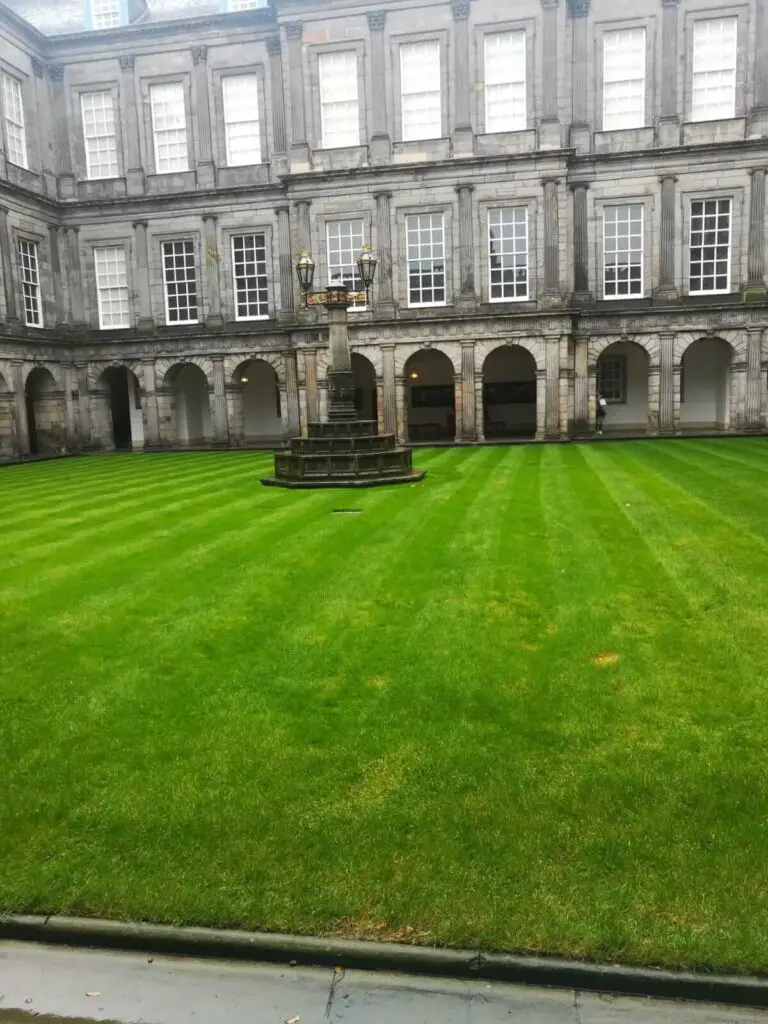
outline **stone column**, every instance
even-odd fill
[[[393,279],[391,225],[391,204],[392,193],[387,191],[374,192],[376,205],[377,249],[378,266],[377,271],[377,278],[374,286],[375,302],[376,315],[383,318],[392,318],[395,314],[395,306],[393,294]]]
[[[662,300],[671,301],[677,298],[678,294],[675,284],[675,253],[676,177],[672,175],[665,175],[660,178],[661,186],[660,276],[657,297]]]
[[[547,438],[556,438],[560,436],[560,336],[549,336],[544,338],[545,364],[546,374],[545,397],[545,433]]]
[[[457,310],[461,312],[473,312],[477,307],[477,299],[475,291],[474,276],[473,215],[472,201],[473,186],[469,184],[456,185],[458,197],[459,227],[459,252],[460,290],[456,305]]]
[[[60,198],[74,198],[75,183],[72,166],[68,120],[67,98],[64,87],[64,69],[62,65],[48,64],[47,69],[50,84],[51,104],[54,121],[54,136],[56,155],[56,169],[58,176],[58,193]]]
[[[44,62],[38,58],[34,57],[30,59],[35,78],[36,122],[41,155],[41,170],[44,194],[57,197],[57,183],[56,179],[53,140],[53,127],[51,119],[51,104],[47,81],[45,76],[46,70]]]
[[[589,91],[590,39],[588,15],[589,11],[589,0],[567,0],[572,22],[572,121],[570,131],[570,145],[578,153],[590,153],[592,146],[591,127],[589,117]]]
[[[75,227],[66,228],[67,234],[67,257],[68,267],[67,280],[69,296],[69,312],[73,326],[78,326],[82,328],[85,324],[84,302],[81,263],[79,241],[79,228]]]
[[[14,263],[12,254],[11,235],[8,220],[8,208],[0,205],[0,262],[2,266],[2,272],[6,314],[6,320],[13,324],[19,321],[17,306],[14,275],[13,271]]]
[[[475,424],[476,440],[481,441],[485,440],[484,431],[485,422],[484,399],[484,382],[483,373],[476,370],[475,375]]]
[[[469,26],[470,0],[452,0],[452,10],[454,25],[454,57],[453,94],[455,98],[455,119],[452,132],[453,157],[473,155],[474,142],[470,114],[469,47]]]
[[[370,37],[371,107],[371,115],[372,135],[369,147],[371,162],[375,164],[381,164],[390,162],[392,149],[387,120],[387,86],[384,29],[386,21],[386,10],[369,11],[367,15]]]
[[[559,0],[540,0],[543,11],[542,19],[543,55],[542,78],[543,82],[542,101],[542,115],[540,130],[539,146],[544,149],[561,148],[558,96],[558,77],[560,64],[558,50],[558,8]]]
[[[80,396],[76,385],[76,367],[72,365],[64,365],[62,369],[64,384],[65,412],[65,448],[70,451],[81,447],[78,435],[78,417],[74,399]]]
[[[754,84],[754,104],[750,114],[748,131],[750,135],[764,136],[768,135],[768,6],[764,0],[758,0],[755,6],[754,36],[755,40]]]
[[[765,410],[763,405],[764,383],[763,379],[762,362],[763,332],[761,328],[748,328],[747,336],[746,394],[744,416],[744,427],[748,430],[763,430],[765,423]]]
[[[12,365],[12,374],[13,378],[12,385],[14,393],[15,411],[15,426],[17,451],[19,455],[29,454],[30,448],[26,403],[25,374],[23,364],[15,361]]]
[[[160,445],[160,435],[155,366],[153,359],[145,359],[142,364],[146,418],[145,427],[145,437],[144,442],[145,448],[154,448]]]
[[[397,434],[397,402],[395,368],[394,343],[381,344],[383,363],[383,433],[388,434]]]
[[[662,0],[661,33],[662,37],[661,74],[661,115],[659,120],[657,142],[660,147],[678,146],[680,142],[680,113],[678,107],[678,12],[679,0]]]
[[[138,299],[138,307],[137,326],[140,331],[154,331],[154,323],[151,304],[151,290],[147,231],[149,222],[142,220],[133,223],[136,252],[136,262],[137,272],[136,279]]]
[[[306,391],[306,415],[308,423],[316,423],[320,421],[320,407],[317,374],[317,354],[315,349],[306,349],[304,353],[305,383]]]
[[[60,326],[66,323],[66,316],[59,246],[59,228],[55,225],[48,225],[49,237],[50,259],[53,283],[54,301],[56,316],[56,325]]]
[[[408,427],[407,408],[406,385],[405,378],[401,375],[397,375],[395,379],[397,424],[396,433],[398,440],[402,443],[407,443],[408,439]]]
[[[674,333],[659,334],[660,351],[659,370],[659,395],[658,428],[660,434],[670,434],[675,432],[676,427],[675,402]]]
[[[765,205],[766,171],[764,167],[751,169],[748,247],[748,281],[744,296],[746,300],[763,298],[766,294],[765,273]]]
[[[544,190],[543,217],[544,223],[544,284],[542,298],[543,303],[550,306],[562,305],[562,299],[559,284],[559,257],[560,253],[559,236],[558,189],[558,179],[544,179],[542,183]]]
[[[584,183],[572,184],[573,198],[574,238],[574,292],[573,299],[576,304],[588,304],[592,301],[589,289],[589,270],[588,266],[589,254],[587,200],[588,185]]]
[[[284,431],[287,437],[299,437],[301,432],[297,363],[295,348],[283,351],[283,357],[285,373],[285,390],[286,400],[283,412],[283,423]]]
[[[560,341],[559,395],[560,435],[561,439],[569,439],[573,431],[574,415],[574,373],[572,368],[574,356],[574,343],[569,335],[562,335]]]
[[[283,161],[287,153],[285,104],[281,41],[278,35],[267,38],[267,49],[269,58],[271,93],[271,109],[273,140],[273,156]]]
[[[124,120],[123,155],[127,194],[131,196],[144,194],[145,189],[145,174],[141,163],[139,122],[136,98],[136,86],[134,74],[135,61],[132,55],[119,56],[121,75],[120,97]]]
[[[205,286],[208,302],[208,316],[205,322],[206,327],[217,329],[223,327],[223,319],[221,309],[221,296],[220,265],[217,228],[218,218],[216,214],[203,214],[203,229],[205,256]]]
[[[590,341],[586,338],[577,338],[574,345],[574,419],[573,430],[575,434],[585,434],[589,432],[589,391],[588,372],[589,356],[588,349]]]
[[[212,422],[215,446],[226,447],[229,442],[229,430],[225,389],[225,374],[222,356],[214,356],[212,360],[213,368]]]
[[[462,363],[461,386],[461,419],[457,427],[457,434],[461,440],[470,441],[476,441],[475,372],[475,341],[462,341],[461,346]]]
[[[291,171],[309,170],[309,148],[307,144],[302,40],[303,36],[303,24],[294,22],[286,24],[286,35],[288,46],[291,117]]]
[[[192,53],[194,65],[194,90],[196,103],[198,136],[197,183],[197,188],[211,188],[216,186],[216,176],[212,153],[212,133],[207,59],[208,49],[204,44],[193,48]]]
[[[287,205],[276,208],[279,273],[280,287],[280,306],[278,314],[278,321],[291,321],[294,316],[294,286],[291,248],[290,209]]]
[[[91,407],[88,377],[88,363],[76,363],[76,369],[78,388],[78,401],[80,444],[87,447],[92,445],[92,430]]]

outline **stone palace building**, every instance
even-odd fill
[[[292,263],[305,248],[316,261],[315,287],[334,281],[357,287],[356,256],[369,243],[380,262],[369,305],[349,310],[359,412],[413,441],[576,437],[593,429],[597,387],[609,401],[607,428],[628,433],[765,430],[768,405],[765,194],[768,163],[768,0],[272,0],[6,0],[0,7],[0,449],[3,455],[96,448],[278,443],[325,414],[327,333],[323,308],[302,306]]]

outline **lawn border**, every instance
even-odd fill
[[[0,940],[35,941],[46,944],[271,963],[311,967],[341,967],[349,969],[383,971],[463,980],[475,979],[633,996],[646,996],[763,1008],[768,1007],[768,978],[590,963],[549,958],[365,941],[320,938],[197,927],[185,927],[60,916],[0,915]]]

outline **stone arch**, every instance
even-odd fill
[[[699,332],[686,331],[677,333],[675,337],[674,350],[674,359],[676,364],[681,363],[686,350],[698,341],[708,339],[718,339],[728,344],[733,351],[735,360],[747,359],[746,348],[747,344],[746,337],[746,332],[726,330],[715,332],[711,331]]]
[[[183,446],[197,446],[209,443],[213,440],[212,418],[210,402],[211,384],[204,368],[200,364],[203,360],[185,360],[171,363],[164,372],[162,378],[162,392],[157,396],[162,417],[169,429],[171,443]],[[162,369],[158,367],[158,378]]]
[[[279,375],[273,361],[257,356],[252,358],[247,357],[239,362],[227,383],[227,393],[229,404],[229,420],[233,435],[242,442],[251,443],[281,439],[283,434],[282,403]]]
[[[395,376],[403,376],[405,372],[405,365],[414,356],[421,352],[436,352],[446,357],[453,367],[454,376],[461,377],[462,365],[461,345],[457,342],[444,342],[435,344],[413,343],[398,344],[395,349]]]
[[[611,346],[619,344],[634,344],[643,350],[647,355],[650,362],[656,364],[659,359],[659,341],[657,336],[641,334],[615,334],[590,339],[588,343],[588,361],[590,367],[595,367],[602,353]]]
[[[115,359],[107,363],[93,363],[89,364],[87,372],[87,380],[89,392],[96,389],[104,385],[99,383],[106,372],[113,368],[121,369],[125,369],[132,373],[138,382],[140,387],[144,388],[143,373],[143,369],[140,361],[134,360],[119,360]]]
[[[366,358],[374,368],[375,376],[379,381],[383,376],[383,354],[381,348],[377,345],[365,344],[367,345],[355,345],[351,346],[351,352],[353,355],[356,353]]]
[[[136,371],[141,369],[138,363],[114,363],[89,368],[89,379],[92,371],[101,370],[93,384],[89,386],[91,413],[92,440],[103,447],[121,450],[144,448],[144,429],[141,381]]]
[[[482,374],[483,434],[487,438],[535,437],[537,429],[537,363],[534,355],[526,346],[501,344],[491,349],[485,357],[481,369]]]
[[[372,421],[378,421],[377,375],[374,364],[365,353],[355,351],[351,352],[351,365],[354,377],[355,393],[355,406],[358,419]]]
[[[738,355],[732,343],[721,335],[706,335],[694,339],[682,348],[680,358],[680,426],[682,430],[699,431],[728,429],[730,425],[732,402],[732,365]]]
[[[279,352],[252,350],[226,356],[223,361],[225,379],[226,383],[236,383],[238,369],[245,363],[257,360],[269,364],[273,368],[282,387],[285,383],[285,361],[283,355]]]
[[[213,380],[214,376],[212,360],[206,357],[186,356],[179,358],[167,358],[158,360],[155,365],[155,373],[157,384],[161,386],[168,386],[170,371],[178,372],[178,368],[187,365],[194,365],[202,371],[209,389],[213,387]]]
[[[607,402],[605,421],[603,429],[607,432],[632,433],[645,433],[649,428],[655,396],[650,394],[652,381],[650,370],[652,356],[648,346],[641,343],[641,336],[621,336],[613,339],[601,339],[600,351],[595,360],[595,393],[602,391]]]
[[[507,339],[491,339],[478,342],[475,347],[475,371],[477,376],[482,375],[485,362],[490,354],[501,347],[518,348],[525,350],[533,358],[537,371],[545,372],[546,366],[546,360],[543,341],[535,338],[509,338]]]
[[[403,362],[405,433],[410,441],[454,440],[456,435],[456,416],[455,393],[456,367],[449,355],[440,348],[419,348]]]
[[[30,377],[39,370],[46,371],[54,381],[56,390],[63,391],[65,386],[63,371],[59,365],[42,363],[27,364],[27,370],[25,378],[25,389],[27,388]]]
[[[51,367],[39,363],[28,372],[25,384],[25,396],[30,454],[41,454],[57,452],[66,449],[66,405],[64,392]]]

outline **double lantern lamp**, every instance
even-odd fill
[[[307,250],[302,250],[300,258],[294,263],[305,306],[308,304],[308,299],[311,293],[315,268],[315,263]],[[369,301],[369,295],[376,271],[377,261],[370,246],[364,246],[356,262],[358,268],[361,281],[365,290],[364,298],[367,305]],[[348,298],[353,302],[363,298],[361,294],[350,292]],[[319,294],[314,301],[322,302],[322,298]]]

